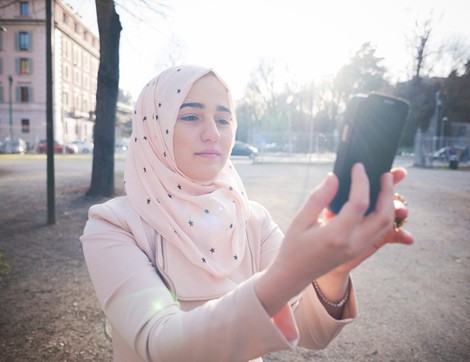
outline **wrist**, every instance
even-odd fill
[[[327,273],[316,279],[316,284],[318,285],[326,299],[333,301],[338,301],[343,298],[350,283],[350,277],[349,272],[345,272],[337,270],[334,270]]]
[[[322,303],[323,304],[331,308],[340,308],[342,309],[347,302],[348,302],[350,293],[351,283],[350,279],[348,279],[348,281],[346,289],[342,298],[338,300],[332,300],[326,297],[323,293],[321,289],[316,280],[315,279],[312,283],[318,297]]]
[[[289,300],[301,291],[293,282],[294,278],[290,278],[286,273],[283,268],[276,268],[271,264],[268,268],[260,272],[255,276],[254,285],[255,292],[260,302],[270,317],[274,316]]]

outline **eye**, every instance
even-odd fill
[[[197,121],[198,119],[198,117],[197,116],[193,114],[188,114],[190,115],[186,115],[178,117],[179,120],[188,121]]]
[[[216,122],[220,125],[230,125],[231,121],[231,119],[223,118],[219,118]]]

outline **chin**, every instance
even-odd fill
[[[223,168],[217,168],[216,170],[212,169],[206,169],[205,173],[202,167],[201,169],[197,170],[199,171],[193,175],[192,179],[197,182],[203,184],[209,184],[213,182],[215,180],[222,169]]]

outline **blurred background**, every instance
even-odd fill
[[[430,166],[436,161],[447,161],[456,155],[462,163],[467,160],[470,135],[470,30],[466,16],[470,11],[470,3],[456,0],[442,1],[427,0],[386,2],[367,0],[351,2],[335,0],[326,2],[249,0],[194,1],[186,0],[164,1],[129,0],[113,2],[121,27],[119,46],[118,94],[114,132],[116,151],[124,151],[132,130],[131,117],[134,103],[143,85],[160,71],[172,65],[190,63],[213,67],[224,77],[232,90],[239,124],[237,139],[254,147],[261,156],[308,157],[334,152],[346,102],[353,94],[379,91],[406,98],[413,105],[398,153],[410,155],[417,165]],[[45,152],[46,125],[45,106],[45,0],[16,1],[2,0],[0,4],[0,133],[0,153]],[[57,0],[53,2],[54,102],[54,150],[60,153],[90,153],[93,148],[100,53],[99,23],[105,24],[107,19],[98,17],[94,0]]]

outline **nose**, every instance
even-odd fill
[[[210,142],[214,143],[218,141],[220,138],[220,133],[217,127],[215,120],[211,117],[206,119],[203,124],[203,128],[202,132],[201,137],[204,142]]]

